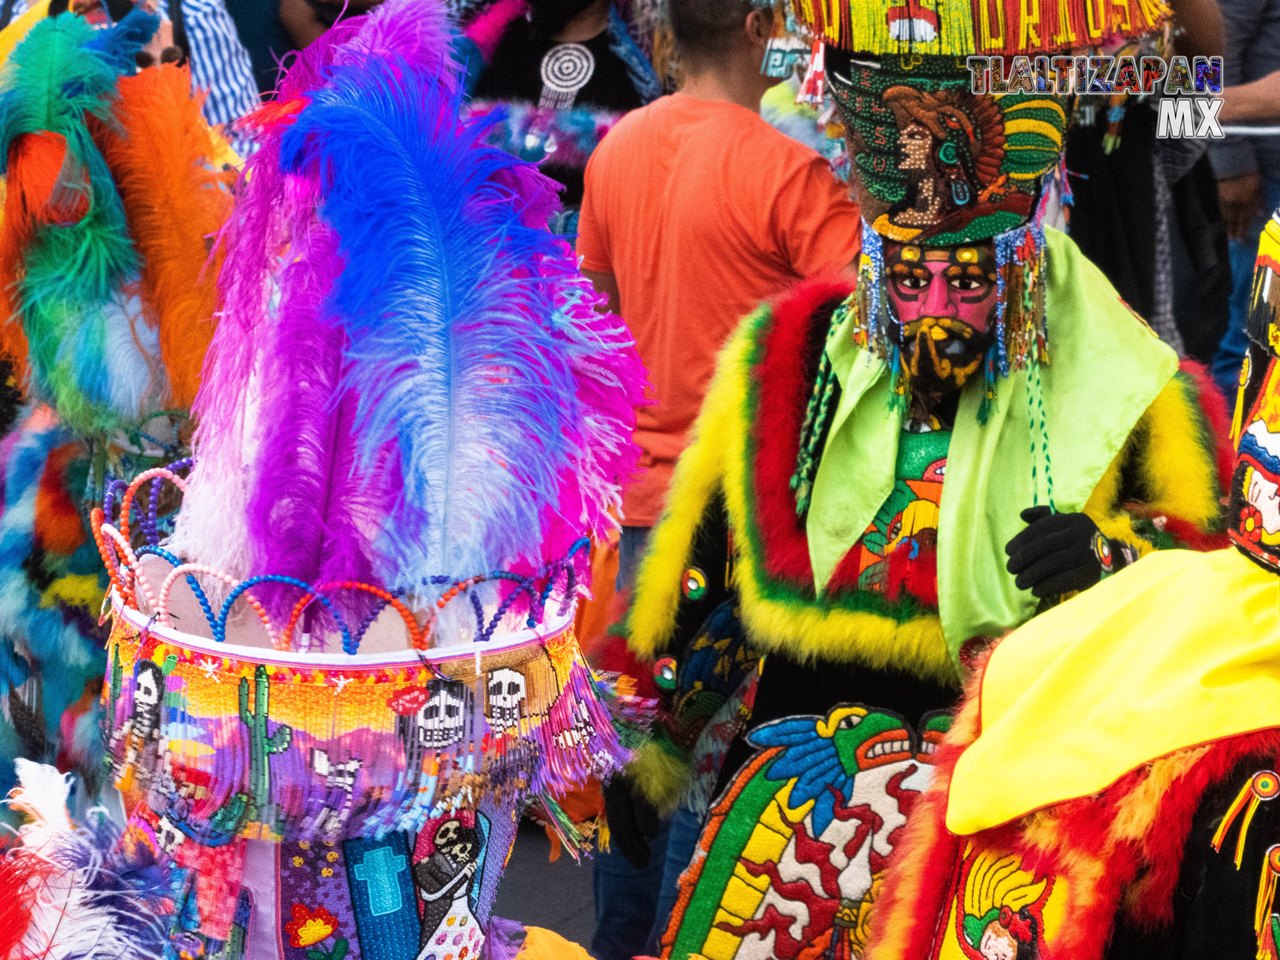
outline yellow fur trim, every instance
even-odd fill
[[[718,366],[695,425],[692,442],[677,462],[664,510],[638,570],[634,594],[627,620],[629,647],[639,658],[652,659],[669,644],[681,596],[680,575],[686,564],[699,525],[720,484],[724,464],[729,414],[741,407],[742,397],[738,382],[754,324],[749,318],[733,335],[719,357]]]
[[[937,615],[923,615],[904,622],[867,612],[845,610],[824,604],[821,600],[778,601],[766,596],[766,576],[745,537],[738,535],[735,574],[743,621],[752,644],[762,652],[776,651],[806,660],[859,663],[874,669],[905,668],[913,674],[945,682],[957,682],[956,668],[950,658]],[[752,465],[747,450],[750,426],[744,405],[751,374],[744,351],[738,351],[728,360],[737,365],[738,400],[729,409],[725,433],[724,490],[730,526],[739,532],[745,528],[751,507],[750,474]],[[754,330],[757,323],[744,324],[743,332]]]
[[[657,743],[648,742],[635,752],[627,770],[639,793],[653,805],[660,815],[664,818],[674,813],[690,781],[692,766],[688,759]]]
[[[84,609],[96,613],[102,601],[104,589],[99,577],[93,574],[65,575],[53,581],[43,593],[39,604],[41,608],[47,608],[56,604]]]
[[[1132,518],[1124,509],[1121,499],[1121,484],[1122,466],[1132,458],[1137,434],[1131,434],[1128,441],[1109,466],[1085,505],[1084,511],[1097,525],[1101,533],[1109,539],[1120,541],[1134,548],[1141,557],[1153,549],[1152,544],[1133,529]]]
[[[1156,513],[1180,518],[1193,524],[1202,531],[1220,530],[1222,519],[1221,492],[1209,431],[1191,383],[1179,375],[1158,396],[1141,421],[1146,442],[1139,452],[1137,463],[1144,485],[1150,493],[1149,504]]]
[[[1221,497],[1214,452],[1205,446],[1209,429],[1189,381],[1175,376],[1146,411],[1125,446],[1111,464],[1084,508],[1105,536],[1133,546],[1141,557],[1153,549],[1152,544],[1133,529],[1132,517],[1125,509],[1120,490],[1122,464],[1134,463],[1147,496],[1142,512],[1151,516],[1171,516],[1187,521],[1204,533],[1219,528],[1221,521]]]

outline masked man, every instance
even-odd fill
[[[912,11],[900,4],[856,2],[828,25],[814,3],[794,11],[824,43],[825,79],[845,122],[864,227],[858,280],[805,285],[749,317],[726,349],[641,572],[629,620],[631,646],[640,656],[674,658],[661,667],[674,686],[671,745],[651,746],[634,768],[634,780],[658,807],[715,794],[663,942],[664,956],[722,958],[857,957],[889,854],[931,770],[965,667],[987,641],[1160,546],[1209,544],[1220,527],[1222,411],[1206,413],[1213,391],[1150,332],[1066,237],[1040,227],[1041,181],[1059,162],[1067,114],[1064,100],[1043,94],[972,95],[964,54],[1002,48],[962,3]],[[1133,30],[1156,28],[1135,2],[1126,21]],[[1085,24],[1084,3],[1062,5],[1066,24]],[[610,810],[611,829],[625,836],[632,823]],[[1012,23],[1004,36],[1035,36]],[[1083,43],[1067,29],[1054,42]]]
[[[1280,220],[1271,219],[1259,247],[1249,323],[1250,350],[1241,376],[1234,430],[1239,448],[1231,485],[1231,548],[1204,554],[1172,551],[1150,558],[1016,631],[996,647],[945,743],[938,750],[935,782],[922,798],[889,867],[874,922],[870,960],[932,960],[943,957],[1179,960],[1192,957],[1275,960],[1280,932],[1280,804],[1277,662],[1280,654],[1280,380],[1277,354],[1280,295]]]

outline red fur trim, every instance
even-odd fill
[[[1180,518],[1168,516],[1164,518],[1164,530],[1177,541],[1177,545],[1195,551],[1206,552],[1220,549],[1230,546],[1230,538],[1226,532],[1205,532],[1191,522]]]
[[[895,550],[889,555],[886,594],[889,599],[896,602],[903,592],[933,609],[938,608],[937,569],[937,551],[930,547],[923,547],[913,560],[910,556],[910,551],[903,549]]]
[[[624,637],[613,635],[607,635],[600,640],[591,657],[591,666],[597,670],[627,675],[635,680],[637,694],[642,697],[655,698],[659,695],[654,679],[653,666],[641,660],[630,650]]]
[[[812,571],[803,521],[797,517],[790,483],[799,449],[800,430],[812,388],[818,357],[825,344],[827,311],[822,322],[815,325],[815,316],[824,305],[844,300],[853,289],[849,280],[814,280],[799,285],[773,302],[771,323],[761,334],[758,357],[749,374],[757,388],[757,406],[747,417],[754,415],[752,433],[756,454],[752,470],[754,507],[763,556],[761,560],[765,576],[812,589]]]
[[[1173,897],[1181,868],[1181,857],[1203,795],[1213,785],[1231,772],[1234,767],[1252,756],[1258,757],[1260,763],[1273,764],[1280,751],[1280,731],[1271,730],[1260,733],[1246,734],[1220,742],[1163,796],[1156,820],[1160,829],[1148,831],[1145,854],[1149,865],[1141,896],[1130,905],[1129,916],[1137,922],[1153,924],[1171,920]]]
[[[1129,772],[1101,794],[1069,801],[970,838],[957,838],[945,830],[946,800],[956,762],[976,734],[975,699],[981,696],[981,676],[968,682],[965,704],[955,728],[937,750],[935,782],[917,804],[903,840],[895,850],[873,922],[875,948],[868,954],[869,960],[907,960],[930,955],[937,924],[950,908],[951,879],[965,840],[994,853],[1019,855],[1023,869],[1064,879],[1069,920],[1053,937],[1054,956],[1083,960],[1101,960],[1121,911],[1133,923],[1149,927],[1169,923],[1189,835],[1206,792],[1246,759],[1256,756],[1260,765],[1273,765],[1280,752],[1280,729],[1245,734],[1213,743],[1200,757],[1190,752],[1205,745],[1196,745]],[[1133,820],[1133,795],[1152,774],[1154,763],[1181,765],[1145,822]],[[1119,836],[1116,825],[1123,812],[1137,836],[1133,841]],[[972,730],[964,730],[965,719],[972,719]]]
[[[1197,361],[1187,359],[1180,362],[1180,371],[1192,381],[1194,391],[1207,426],[1211,432],[1214,446],[1214,454],[1220,488],[1224,492],[1229,488],[1234,470],[1236,453],[1230,441],[1231,412],[1205,366]]]

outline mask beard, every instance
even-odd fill
[[[532,26],[539,35],[551,38],[561,31],[575,17],[591,6],[594,0],[533,0],[530,4],[530,15]]]
[[[922,317],[904,325],[899,334],[906,385],[915,394],[948,394],[956,392],[974,375],[980,371],[990,340],[989,333],[978,331],[961,321],[944,317]]]

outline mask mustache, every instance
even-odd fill
[[[981,367],[989,338],[986,334],[960,321],[946,317],[921,317],[902,326],[902,347],[907,373],[912,380],[930,381],[962,387]]]

